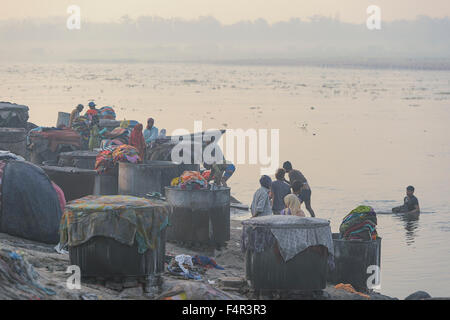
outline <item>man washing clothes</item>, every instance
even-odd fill
[[[306,208],[312,217],[315,217],[315,213],[311,206],[311,190],[306,178],[299,170],[293,169],[291,162],[287,161],[283,165],[283,170],[284,168],[287,174],[288,172],[289,180],[288,182],[292,188],[295,181],[299,181],[301,183],[296,186],[301,186],[301,190],[297,190],[300,200],[305,203]]]
[[[392,208],[392,212],[395,213],[403,213],[414,214],[414,213],[418,214],[420,213],[420,209],[418,199],[414,195],[415,188],[412,186],[408,186],[406,189],[406,195],[404,199],[404,204],[401,206],[397,206],[399,207]]]

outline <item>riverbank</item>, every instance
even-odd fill
[[[35,299],[66,300],[119,300],[136,299],[140,300],[169,299],[181,296],[189,300],[218,299],[240,299],[244,300],[263,299],[326,300],[365,300],[369,298],[342,290],[335,289],[333,285],[327,285],[326,289],[319,293],[311,294],[292,293],[285,295],[256,296],[245,281],[245,271],[244,256],[240,248],[240,240],[242,229],[241,220],[231,220],[231,238],[225,247],[220,250],[197,247],[198,248],[189,248],[172,243],[166,243],[166,256],[173,256],[181,254],[192,255],[204,255],[212,258],[225,270],[209,269],[202,275],[202,280],[198,281],[181,279],[170,275],[167,271],[163,274],[162,279],[158,292],[146,292],[145,287],[139,283],[119,285],[112,283],[92,283],[82,282],[80,290],[68,290],[66,283],[69,276],[66,271],[70,264],[68,255],[57,253],[52,245],[48,245],[27,240],[0,233],[0,248],[5,252],[15,252],[32,266],[37,275],[37,283],[48,291],[55,294],[45,294]],[[8,289],[9,295],[0,293],[0,299],[20,299],[20,290],[14,291],[13,285]],[[375,293],[370,295],[370,300],[394,300],[394,298]],[[4,278],[0,277],[0,287],[5,287]]]

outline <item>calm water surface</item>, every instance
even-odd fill
[[[382,257],[381,292],[401,298],[416,290],[424,290],[435,296],[450,296],[450,200],[450,131],[448,127],[450,116],[450,71],[419,71],[288,67],[191,65],[187,64],[20,64],[2,64],[0,68],[0,100],[29,105],[31,121],[39,125],[52,126],[56,124],[57,111],[69,112],[79,103],[87,104],[93,98],[100,106],[107,105],[114,106],[119,118],[134,119],[144,122],[150,116],[155,118],[157,127],[166,128],[169,135],[174,129],[183,128],[193,131],[194,120],[203,120],[203,128],[254,129],[280,129],[280,151],[279,164],[288,159],[305,174],[312,188],[312,203],[317,216],[331,220],[333,232],[337,232],[342,218],[359,204],[371,205],[379,212],[389,212],[392,207],[401,204],[407,185],[415,185],[422,212],[418,220],[408,220],[398,215],[378,214],[378,231],[382,239]],[[258,183],[261,166],[238,164],[236,173],[229,182],[233,193],[241,202],[249,203]]]

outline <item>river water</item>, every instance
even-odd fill
[[[1,64],[0,101],[10,101],[30,106],[30,121],[43,126],[55,126],[58,111],[70,112],[79,102],[85,105],[92,99],[100,106],[114,106],[119,119],[134,119],[144,123],[148,117],[154,117],[158,128],[166,128],[169,135],[175,129],[184,128],[192,132],[196,121],[202,121],[203,130],[211,128],[238,129],[266,129],[269,135],[279,129],[279,165],[288,160],[306,176],[312,189],[312,204],[317,216],[331,221],[333,232],[337,232],[342,218],[359,204],[371,205],[378,213],[385,213],[402,202],[407,185],[415,185],[422,213],[419,219],[407,220],[400,216],[389,214],[378,214],[378,232],[382,239],[381,293],[403,298],[415,290],[424,290],[435,296],[450,296],[450,217],[450,143],[450,71],[347,69],[291,66],[247,66],[190,64]],[[249,203],[257,186],[263,164],[238,164],[236,172],[229,182],[234,196],[245,203]]]

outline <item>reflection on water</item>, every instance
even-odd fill
[[[417,231],[418,231],[420,214],[394,214],[393,216],[397,219],[401,220],[403,222],[405,230],[406,230],[405,236],[406,242],[407,245],[411,245],[414,244]]]

